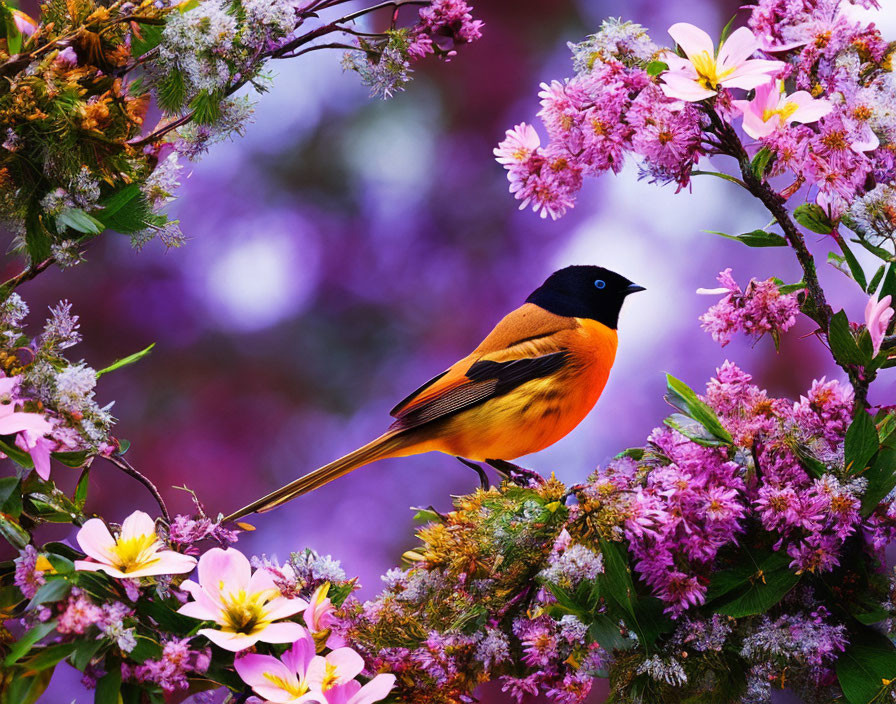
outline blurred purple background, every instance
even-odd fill
[[[185,484],[197,492],[210,513],[226,512],[362,444],[386,427],[393,402],[471,350],[503,314],[516,306],[555,269],[573,262],[613,267],[648,289],[628,302],[621,318],[619,356],[608,386],[594,413],[563,442],[520,463],[571,483],[625,447],[639,444],[668,411],[662,399],[666,370],[700,389],[721,362],[731,357],[777,395],[796,397],[818,377],[835,373],[804,320],[784,338],[779,355],[769,339],[720,348],[700,329],[696,317],[715,300],[695,295],[697,287],[713,287],[719,270],[731,265],[738,280],[775,275],[798,281],[798,271],[785,249],[752,250],[701,230],[740,232],[765,226],[769,216],[732,184],[697,177],[690,193],[638,183],[635,169],[587,183],[575,210],[556,223],[517,209],[491,151],[509,126],[536,118],[538,83],[572,75],[566,41],[578,41],[611,15],[644,23],[659,43],[673,21],[691,21],[716,35],[737,8],[738,2],[635,0],[478,0],[475,14],[486,22],[483,39],[446,65],[426,61],[407,91],[388,102],[372,102],[354,75],[343,75],[336,54],[320,52],[274,66],[278,76],[242,140],[216,145],[200,163],[191,166],[173,210],[190,240],[183,249],[166,252],[157,243],[137,254],[125,237],[111,235],[89,252],[89,262],[69,272],[52,271],[21,288],[38,326],[47,305],[67,296],[81,316],[85,342],[73,351],[97,368],[156,341],[152,356],[101,381],[99,399],[116,402],[117,435],[133,442],[128,459],[157,483],[173,511],[190,511],[190,497],[172,487]],[[414,542],[411,506],[450,507],[450,496],[474,489],[475,476],[449,456],[427,455],[377,463],[253,521],[259,530],[239,541],[241,550],[281,557],[306,546],[339,558],[371,597],[379,588],[379,578]],[[144,489],[99,460],[91,477],[90,510],[118,521],[136,508],[155,510]],[[838,271],[822,270],[836,307],[845,306],[852,320],[861,320],[864,300]],[[61,669],[42,702],[90,702],[72,669]],[[878,382],[877,399],[893,398],[893,375]],[[484,702],[506,702],[496,687],[481,692]],[[814,247],[823,258],[828,244],[819,238]]]

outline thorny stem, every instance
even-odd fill
[[[748,190],[765,205],[781,228],[784,236],[795,253],[802,270],[806,296],[802,304],[802,311],[819,325],[821,333],[828,339],[833,311],[828,303],[819,281],[814,258],[807,246],[803,236],[790,216],[783,197],[753,171],[751,160],[733,127],[721,119],[712,107],[707,107],[705,111],[711,122],[711,128],[719,140],[725,154],[736,159],[744,182]],[[862,366],[842,363],[834,359],[847,374],[854,391],[857,411],[866,409],[868,388],[871,379],[865,376]]]
[[[164,501],[155,485],[145,476],[133,467],[124,457],[119,454],[114,454],[105,458],[124,472],[144,485],[153,496],[159,506],[165,521],[170,524],[170,515]]]

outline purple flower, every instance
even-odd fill
[[[45,583],[44,571],[37,569],[38,561],[40,557],[36,549],[30,545],[26,545],[24,549],[15,560],[14,584],[20,589],[25,598],[30,599],[35,595],[39,587]]]
[[[772,279],[764,281],[751,280],[743,292],[731,276],[731,269],[727,268],[719,274],[718,279],[723,288],[710,290],[700,289],[698,293],[712,294],[725,293],[724,298],[699,317],[703,327],[722,347],[729,343],[736,332],[741,331],[757,339],[768,332],[777,335],[795,325],[799,304],[795,294],[782,294]]]
[[[209,649],[193,649],[189,647],[190,638],[180,638],[172,637],[164,641],[162,655],[159,660],[149,660],[133,669],[133,677],[139,682],[152,682],[159,685],[165,692],[173,692],[179,689],[186,689],[190,686],[186,676],[192,673],[202,674],[207,670],[211,660],[211,653]]]

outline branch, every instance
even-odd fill
[[[126,474],[137,480],[147,488],[158,504],[165,521],[170,524],[170,515],[164,502],[156,486],[145,476],[137,470],[120,454],[114,454],[105,458],[120,469]]]
[[[4,299],[21,284],[34,278],[40,273],[45,270],[56,261],[53,256],[36,264],[32,264],[17,275],[4,282],[0,287]]]
[[[828,337],[833,313],[818,279],[815,261],[806,244],[804,237],[792,219],[785,204],[786,200],[766,182],[757,176],[753,170],[750,158],[733,127],[721,119],[711,106],[705,110],[711,122],[713,131],[718,138],[727,155],[736,159],[744,182],[748,190],[763,203],[776,220],[789,244],[794,251],[803,272],[806,295],[802,308],[803,312],[816,322],[824,336]],[[866,409],[868,388],[874,377],[866,375],[864,368],[859,365],[841,363],[834,359],[847,375],[854,390],[857,409]]]

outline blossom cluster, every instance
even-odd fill
[[[758,281],[752,278],[744,292],[733,279],[730,267],[719,274],[718,280],[722,287],[717,289],[701,289],[697,292],[710,295],[724,293],[724,297],[699,318],[703,327],[713,338],[723,346],[727,345],[738,331],[758,339],[768,332],[776,338],[794,325],[799,308],[797,297],[794,293],[783,293],[774,280]]]
[[[481,22],[472,18],[470,7],[461,0],[421,1],[417,22],[410,27],[397,26],[397,12],[386,32],[358,32],[349,25],[383,8],[373,3],[342,17],[321,11],[344,3],[289,0],[204,0],[188,3],[154,1],[105,3],[89,0],[78,3],[45,3],[38,21],[5,6],[0,10],[7,35],[0,45],[0,56],[8,83],[0,98],[0,220],[17,238],[17,247],[36,266],[78,264],[88,242],[107,229],[129,235],[137,248],[156,238],[169,247],[182,245],[185,236],[164,211],[179,185],[182,159],[197,159],[214,143],[242,132],[253,111],[249,97],[233,95],[247,84],[260,92],[267,88],[269,62],[333,45],[318,41],[331,34],[364,37],[353,60],[367,83],[377,83],[392,75],[390,87],[374,91],[386,95],[406,81],[409,62],[434,53],[444,57],[480,36]],[[146,123],[151,105],[157,105],[163,114],[153,128]]]
[[[355,587],[329,558],[322,558],[311,552],[293,556],[290,565],[305,565],[300,573],[263,560],[254,572],[246,555],[226,544],[236,540],[236,535],[203,516],[180,516],[163,532],[146,512],[135,511],[113,533],[101,518],[88,519],[75,536],[81,552],[56,544],[39,551],[28,544],[16,560],[13,585],[29,603],[21,617],[39,637],[49,639],[47,648],[61,649],[92,687],[111,677],[121,686],[136,685],[151,695],[185,690],[202,678],[237,688],[234,679],[212,674],[224,667],[266,701],[290,702],[299,697],[322,704],[369,704],[384,698],[393,687],[394,675],[379,674],[362,683],[357,676],[370,671],[361,656],[333,632],[341,622],[336,608]],[[193,557],[207,537],[217,537],[226,547],[212,547]],[[213,657],[210,643],[231,654],[229,658]],[[39,667],[36,660],[25,658],[19,667]],[[334,581],[307,580],[310,574],[325,575]],[[198,581],[183,578],[196,569]]]
[[[89,456],[112,453],[118,449],[117,441],[110,435],[113,419],[110,412],[111,404],[100,407],[94,396],[98,373],[83,362],[71,363],[63,354],[81,340],[79,318],[72,312],[70,303],[62,302],[52,309],[42,332],[31,339],[21,326],[30,309],[21,298],[13,292],[0,307],[0,409],[0,434],[14,439],[13,447],[3,446],[7,455],[19,449],[31,457],[25,462],[34,467],[41,480],[49,480],[51,453],[75,466],[85,463]]]

